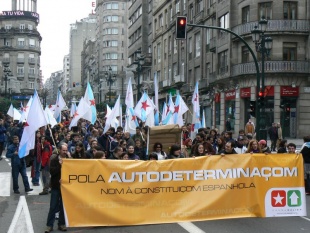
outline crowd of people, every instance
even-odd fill
[[[22,137],[23,125],[2,114],[0,121],[0,150],[1,154],[7,146],[6,157],[12,160],[13,193],[19,194],[18,175],[21,174],[26,192],[32,192],[26,174],[26,167],[31,165],[31,181],[33,186],[38,186],[41,176],[43,189],[40,195],[47,195],[51,192],[51,202],[47,222],[47,232],[52,232],[55,219],[55,213],[59,212],[58,229],[65,232],[64,219],[60,189],[61,164],[63,158],[82,159],[102,159],[125,160],[157,160],[186,158],[204,156],[255,153],[296,153],[296,145],[283,139],[280,124],[273,124],[268,131],[271,144],[269,148],[267,139],[255,140],[255,128],[251,120],[246,124],[244,129],[240,129],[235,139],[231,130],[226,130],[221,133],[216,129],[206,128],[200,128],[194,136],[191,130],[193,125],[189,123],[181,127],[182,142],[171,145],[168,150],[164,150],[162,142],[156,142],[147,149],[147,137],[148,127],[141,124],[133,135],[126,131],[120,126],[116,128],[111,127],[103,134],[104,121],[98,120],[95,124],[91,124],[87,121],[81,119],[76,127],[72,127],[69,131],[70,117],[64,117],[62,122],[53,127],[42,127],[37,131],[34,148],[26,158],[19,158],[18,153],[19,141]],[[303,145],[300,151],[303,157],[305,165],[305,179],[306,193],[310,195],[310,136],[305,136]],[[229,129],[229,120],[226,124],[226,128]]]

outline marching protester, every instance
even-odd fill
[[[5,125],[4,127],[4,123],[3,119],[0,119],[0,160],[2,160],[2,152],[3,152],[6,139],[6,133],[7,131]]]

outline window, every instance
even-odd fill
[[[173,44],[174,50],[174,54],[177,54],[177,40],[174,40],[174,46]]]
[[[175,77],[177,74],[177,63],[173,63],[173,68],[172,73],[173,71],[172,77]]]
[[[194,9],[193,4],[190,4],[189,9],[189,20],[191,21],[193,19],[194,15]]]
[[[172,22],[173,14],[173,10],[171,5],[170,7],[170,22]]]
[[[25,28],[25,24],[20,24],[20,30],[24,30]]]
[[[201,41],[200,43],[201,39],[200,36],[200,32],[196,34],[195,35],[195,57],[199,57],[200,56],[201,48]]]
[[[283,45],[283,60],[288,61],[292,61],[297,60],[297,43],[288,43],[284,42]]]
[[[118,41],[116,40],[112,40],[114,41],[103,41],[103,47],[117,47],[118,45]]]
[[[118,54],[116,53],[106,53],[105,55],[104,53],[104,58],[107,60],[113,60],[118,59]]]
[[[177,0],[175,1],[175,5],[176,13],[180,12],[180,2],[181,1]]]
[[[166,59],[167,53],[167,39],[165,39],[164,42],[164,49],[163,47],[164,51],[164,59]]]
[[[171,36],[169,36],[168,41],[168,53],[170,54],[172,49],[172,45]]]
[[[12,28],[12,25],[5,25],[5,29],[8,30]]]
[[[297,18],[297,2],[284,2],[283,8],[283,12],[284,16],[283,14],[284,19],[292,20],[296,20]]]
[[[30,24],[28,24],[28,28],[29,30],[33,30],[33,26]]]
[[[188,41],[188,46],[189,56],[189,60],[193,59],[192,58],[192,49],[193,51],[192,44],[192,37],[190,37]]]
[[[107,10],[112,9],[119,9],[118,4],[119,3],[107,3],[106,5],[106,9],[109,9]]]
[[[35,40],[33,39],[29,39],[29,46],[31,47],[35,47]]]
[[[20,74],[24,74],[24,67],[17,67],[17,74],[22,75]]]
[[[18,46],[23,47],[25,44],[24,38],[18,38]]]
[[[247,23],[250,21],[250,6],[245,6],[247,7],[243,7],[242,10],[242,24]]]
[[[223,74],[227,72],[228,72],[228,51],[226,51],[228,50],[224,51],[218,54],[218,60],[219,74]]]
[[[35,68],[29,68],[29,74],[30,74],[34,75],[35,73]]]
[[[259,19],[260,19],[264,18],[268,20],[272,19],[272,3],[270,2],[263,2],[265,3],[260,3],[259,6]]]
[[[248,63],[249,62],[250,54],[248,48],[246,46],[242,46],[242,63]]]
[[[18,59],[24,59],[24,53],[18,53]]]
[[[221,28],[228,29],[229,27],[229,13],[226,13],[226,14],[220,17],[219,21],[219,25]]]
[[[187,7],[186,9],[186,0],[183,0],[183,11],[186,11]]]
[[[164,22],[163,19],[163,15],[161,15],[163,14],[159,15],[159,27],[162,27]]]
[[[34,82],[29,82],[29,87],[30,89],[34,89]]]
[[[206,30],[206,44],[209,45],[210,44],[211,34],[211,29],[209,28],[207,29]]]
[[[157,58],[159,64],[161,61],[161,44],[159,44],[161,43],[157,44]]]
[[[196,12],[197,14],[201,12],[203,9],[203,1],[201,0],[196,0]]]
[[[103,35],[111,35],[112,34],[117,35],[118,33],[118,28],[105,28],[107,29],[103,29]]]
[[[106,15],[103,19],[104,22],[118,22],[118,16],[116,15],[113,16],[109,15],[107,17]]]

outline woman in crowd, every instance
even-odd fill
[[[141,140],[137,138],[135,141],[134,153],[139,156],[140,159],[143,160],[147,160],[146,151],[145,147],[143,146],[141,141],[139,141]]]
[[[257,140],[251,140],[249,143],[247,151],[244,153],[252,153],[250,154],[257,153],[262,153],[262,151],[259,144]]]
[[[149,156],[149,160],[158,160],[158,154],[156,152],[152,152]]]
[[[185,157],[189,157],[191,154],[192,143],[193,143],[191,138],[187,138],[184,142],[184,144],[186,152],[184,153]]]
[[[181,153],[181,149],[180,145],[176,144],[175,144],[171,146],[169,155],[168,155],[167,159],[173,159],[184,158],[184,157]]]
[[[119,146],[123,148],[123,152],[126,152],[127,150],[127,141],[125,140],[120,140],[119,145]]]
[[[123,152],[120,157],[121,160],[129,160],[129,156],[128,156],[127,152]]]
[[[106,159],[106,155],[104,151],[96,151],[94,155],[94,159]]]
[[[192,152],[192,157],[198,157],[207,155],[205,151],[205,148],[203,143],[197,143],[195,148],[194,149],[193,154]]]
[[[268,148],[266,140],[260,140],[259,142],[260,148],[261,146],[262,153],[268,154],[272,152],[271,151],[269,147]]]
[[[135,151],[134,146],[131,145],[127,147],[127,155],[128,153],[129,160],[140,160],[140,157],[134,153],[136,152]]]
[[[215,152],[219,153],[217,152],[224,150],[225,148],[226,141],[225,140],[223,136],[222,136],[218,138],[217,141],[217,151]]]
[[[78,159],[85,159],[87,158],[85,153],[85,149],[83,144],[82,142],[78,142],[76,145],[75,151],[73,152],[71,156],[73,157],[71,158]]]
[[[118,146],[116,147],[115,148],[112,155],[108,158],[110,159],[114,159],[119,160],[121,155],[122,155],[123,151],[122,147]]]
[[[167,156],[165,152],[163,150],[163,145],[159,142],[155,142],[157,143],[154,143],[153,149],[153,153],[156,153],[158,158],[158,160],[163,160],[167,158]]]

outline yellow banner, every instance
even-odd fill
[[[295,216],[306,216],[306,210],[302,156],[293,154],[272,154],[268,155],[262,154],[239,154],[240,155],[212,156],[160,161],[92,160],[80,160],[68,159],[63,161],[61,188],[66,216],[67,225],[71,227],[94,226],[112,226],[169,223],[188,221],[197,221],[215,219],[250,217]]]

